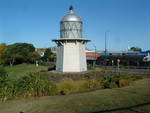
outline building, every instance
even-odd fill
[[[94,51],[86,50],[86,56],[87,64],[89,65],[93,65],[93,67],[96,63],[97,58],[101,56],[97,51]]]
[[[66,14],[62,19],[60,23],[60,37],[59,39],[55,39],[51,40],[54,41],[57,45],[56,56],[56,71],[65,72],[78,72],[87,71],[86,55],[85,52],[85,43],[86,43],[91,40],[82,38],[82,26],[83,24],[81,19],[74,11],[73,7],[71,6],[69,9],[69,13]]]
[[[36,51],[42,58],[44,56],[45,50],[48,48],[36,48],[35,52]]]

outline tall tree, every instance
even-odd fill
[[[3,64],[5,61],[5,53],[7,46],[4,44],[0,44],[0,64]]]
[[[46,61],[50,61],[50,60],[53,56],[53,54],[50,48],[47,48],[44,53],[43,59]]]
[[[18,63],[16,64],[24,62],[29,62],[30,56],[29,58],[29,54],[35,51],[35,49],[33,45],[32,44],[24,43],[17,43],[9,45],[8,45],[6,50],[5,53],[6,59],[7,57],[6,63],[12,65],[15,63]]]
[[[142,51],[142,49],[138,47],[131,47],[129,50],[129,51],[140,52]]]
[[[34,63],[39,60],[40,60],[41,56],[36,52],[30,52],[28,58],[29,56],[29,61],[32,63]]]

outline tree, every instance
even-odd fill
[[[29,61],[32,63],[34,63],[39,60],[40,60],[41,57],[40,56],[37,52],[30,52],[28,58],[29,56]]]
[[[50,60],[53,56],[53,54],[50,48],[47,48],[45,51],[44,55],[42,59],[44,59],[44,61],[50,61]]]
[[[131,47],[129,50],[129,51],[140,52],[142,51],[142,49],[138,47]]]
[[[17,64],[25,62],[29,62],[30,59],[29,54],[34,52],[35,51],[35,47],[31,44],[25,43],[17,43],[9,45],[8,45],[6,50],[5,52],[6,62],[4,63],[9,64],[12,66],[15,62]]]
[[[5,53],[7,46],[4,44],[0,44],[0,64],[3,64],[5,61]]]

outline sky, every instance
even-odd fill
[[[49,47],[56,46],[56,44],[50,40],[60,37],[60,21],[67,12],[70,5],[73,5],[76,13],[80,16],[83,22],[83,38],[91,39],[90,43],[86,44],[87,48],[94,50],[94,44],[97,50],[104,50],[105,46],[105,32],[107,39],[107,50],[127,50],[128,47],[136,46],[140,47],[144,50],[150,50],[150,0],[0,0],[0,43],[12,44],[14,43],[21,42],[32,43],[35,47],[40,48],[44,48]]]

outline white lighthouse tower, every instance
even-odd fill
[[[74,11],[73,7],[71,6],[69,9],[69,13],[66,14],[62,19],[60,23],[60,38],[58,39],[53,39],[52,41],[56,42],[57,46],[56,53],[57,56],[56,61],[56,71],[65,72],[80,72],[87,71],[86,57],[85,50],[85,43],[89,41],[91,41],[90,40],[82,38],[82,23],[81,19]]]

